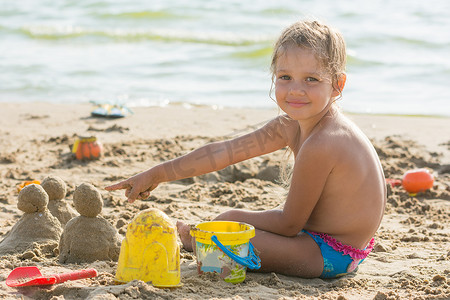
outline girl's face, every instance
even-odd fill
[[[287,48],[284,54],[279,57],[276,64],[275,81],[275,94],[277,102],[280,108],[294,120],[306,120],[317,116],[321,117],[328,109],[331,102],[339,93],[333,89],[332,84],[331,75],[327,74],[311,50],[293,46]]]

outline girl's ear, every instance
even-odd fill
[[[346,75],[347,74],[343,73],[339,75],[338,76],[337,84],[336,82],[333,86],[333,95],[331,96],[335,97],[340,96],[345,86],[346,80]]]

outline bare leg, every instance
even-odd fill
[[[188,251],[192,252],[193,251],[193,247],[192,242],[193,244],[193,239],[191,235],[190,234],[190,226],[178,220],[176,224],[179,236],[185,250]]]
[[[261,268],[257,271],[266,272],[273,272],[293,276],[297,276],[305,278],[310,278],[319,277],[323,269],[323,259],[319,247],[311,237],[305,234],[301,234],[295,237],[287,237],[256,229],[255,232],[255,237],[251,239],[252,243],[259,252],[261,260]]]
[[[287,275],[308,278],[319,277],[323,270],[323,260],[320,249],[314,240],[308,234],[300,234],[294,237],[289,237],[276,234],[269,232],[255,229],[255,237],[251,239],[252,243],[259,252],[261,260],[261,272],[274,272]],[[216,220],[228,220],[246,222],[246,212],[241,210],[232,210],[218,216]]]

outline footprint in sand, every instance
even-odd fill
[[[19,193],[17,206],[24,214],[6,235],[4,239],[0,243],[0,255],[20,253],[28,249],[32,248],[34,243],[42,244],[46,244],[50,242],[58,243],[63,230],[60,223],[57,218],[53,216],[47,208],[49,197],[42,186],[36,184],[32,184],[23,188]]]
[[[48,208],[52,215],[56,217],[60,222],[64,227],[68,221],[78,215],[74,209],[64,199],[66,195],[67,189],[66,183],[59,177],[55,176],[48,176],[42,181],[41,185],[47,193],[49,197]]]
[[[73,200],[75,208],[80,215],[70,220],[66,225],[59,244],[59,261],[62,263],[78,263],[110,260],[111,261],[117,261],[119,256],[121,241],[121,237],[113,226],[109,222],[99,215],[102,210],[102,199],[100,194],[96,188],[90,184],[84,184],[77,187],[74,193]]]

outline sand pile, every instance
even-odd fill
[[[106,260],[117,261],[119,256],[121,239],[117,231],[109,222],[99,215],[102,210],[102,199],[100,194],[95,187],[89,184],[82,184],[75,189],[74,196],[74,205],[80,216],[71,219],[66,225],[62,234],[59,246],[59,263],[80,263]]]
[[[20,192],[18,198],[17,206],[24,214],[6,235],[0,243],[0,255],[11,254],[21,254],[26,251],[45,244],[56,245],[59,241],[62,231],[61,223],[51,214],[47,208],[48,201],[48,196],[44,189],[39,185],[35,184],[31,184],[23,188]]]
[[[70,205],[65,199],[67,189],[66,184],[60,177],[54,176],[48,176],[42,181],[41,185],[47,193],[49,197],[48,208],[54,217],[55,216],[64,227],[68,221],[77,215],[76,211]]]

